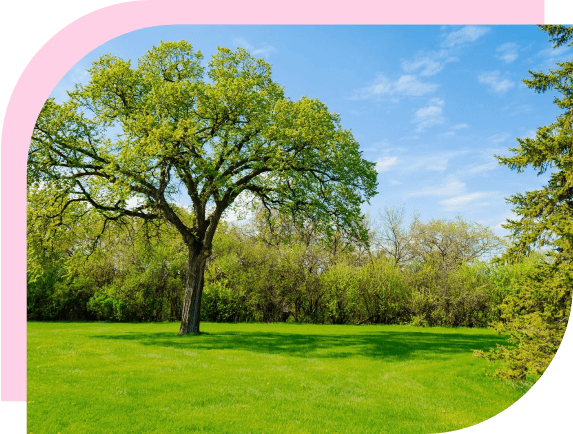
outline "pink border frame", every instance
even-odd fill
[[[485,0],[470,2],[455,0],[404,0],[385,5],[375,0],[356,0],[352,2],[337,0],[324,1],[292,0],[286,7],[286,3],[272,6],[265,0],[248,0],[241,2],[226,0],[215,3],[174,0],[148,0],[117,4],[95,11],[73,22],[51,38],[33,58],[18,81],[10,99],[4,121],[2,138],[1,195],[2,207],[6,212],[2,216],[2,309],[1,313],[2,385],[0,395],[1,401],[26,401],[26,181],[26,164],[28,145],[35,120],[44,102],[63,75],[86,54],[105,42],[124,33],[147,27],[174,24],[444,24],[535,24],[544,22],[544,0]]]

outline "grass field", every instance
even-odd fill
[[[179,324],[44,323],[30,322],[28,326],[28,431],[34,434],[187,433],[434,433],[455,430],[484,421],[505,409],[521,397],[526,391],[483,375],[488,362],[472,357],[472,349],[487,349],[504,340],[489,330],[472,329],[417,328],[408,326],[348,326],[276,324],[202,324],[203,335],[177,336]]]

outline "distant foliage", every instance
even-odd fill
[[[489,234],[485,228],[459,220],[416,223],[418,230],[425,230],[425,237],[450,237],[445,246],[453,252],[436,256],[431,248],[416,245],[417,236],[410,237],[408,259],[398,263],[395,257],[341,233],[328,237],[311,224],[297,225],[284,216],[267,215],[261,210],[251,222],[233,226],[224,224],[215,238],[213,252],[206,269],[201,311],[201,320],[220,322],[287,322],[333,324],[412,324],[422,326],[483,327],[501,318],[500,303],[511,290],[511,284],[503,277],[511,267],[458,259],[459,246],[475,232]],[[49,240],[39,232],[29,233],[29,252],[28,318],[33,320],[163,321],[179,319],[185,282],[186,258],[184,246],[173,229],[166,225],[156,226],[127,217],[102,234],[98,221],[87,214],[79,220],[75,238],[62,226],[50,226],[51,234]],[[29,228],[43,221],[41,211],[29,213]],[[181,218],[186,218],[186,210],[180,209]],[[370,234],[374,238],[377,232],[370,227]]]
[[[150,321],[176,320],[180,314],[184,286],[186,253],[174,230],[165,224],[155,225],[127,217],[110,227],[104,232],[101,227],[102,223],[85,205],[76,204],[77,210],[76,216],[69,221],[46,218],[47,209],[36,207],[36,195],[46,195],[46,190],[30,190],[28,196],[28,320],[83,320]]]

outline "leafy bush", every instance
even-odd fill
[[[410,317],[412,292],[408,284],[407,277],[393,261],[383,257],[381,257],[362,266],[355,276],[356,293],[358,297],[361,315],[365,318],[359,323],[392,324],[408,322]]]
[[[499,346],[487,352],[475,351],[475,356],[485,358],[493,362],[501,362],[501,366],[492,374],[496,377],[508,380],[525,380],[529,375],[536,376],[543,374],[553,358],[563,338],[571,311],[573,280],[573,266],[563,263],[543,263],[537,265],[532,272],[517,276],[514,292],[506,298],[501,306],[502,320],[495,325],[499,333],[509,333],[509,346]]]
[[[246,301],[244,295],[228,287],[225,281],[218,281],[205,285],[203,293],[201,309],[201,320],[215,322],[251,322],[255,320],[255,316],[245,308]]]
[[[106,293],[96,292],[89,301],[87,306],[89,311],[94,314],[97,320],[110,320],[116,318],[114,304],[114,300],[109,297]]]

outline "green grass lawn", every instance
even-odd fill
[[[479,329],[418,328],[407,326],[346,326],[278,324],[202,324],[203,335],[177,336],[179,324],[44,323],[30,322],[28,326],[28,431],[34,434],[187,433],[433,433],[455,430],[484,421],[505,409],[521,397],[526,391],[483,375],[488,362],[472,357],[472,349],[487,349],[505,340],[491,331]]]

